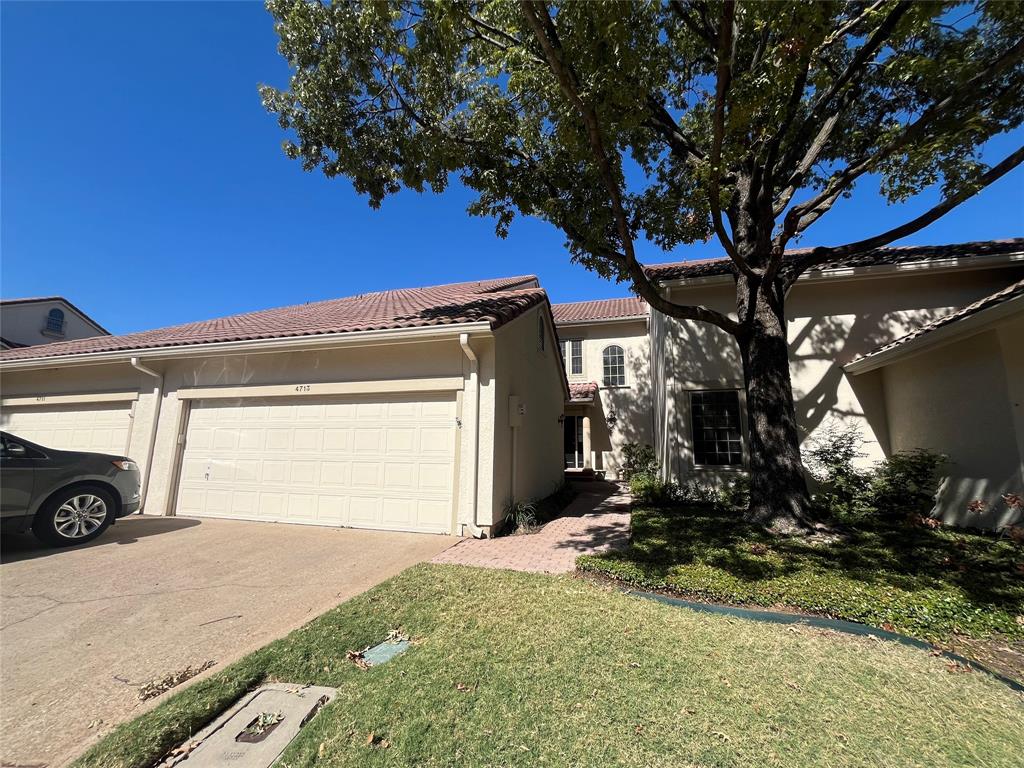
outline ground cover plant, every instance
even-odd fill
[[[1024,747],[1024,699],[987,675],[951,667],[945,660],[891,643],[705,615],[637,599],[581,579],[448,566],[420,565],[317,618],[303,628],[175,694],[133,722],[121,726],[79,760],[78,767],[148,767],[244,693],[265,681],[330,685],[339,693],[304,729],[279,762],[280,766],[594,766],[766,765],[771,766],[1017,766]],[[414,639],[410,650],[384,665],[363,670],[346,658],[347,651],[376,643],[397,627]]]

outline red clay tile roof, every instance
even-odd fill
[[[534,275],[420,288],[391,290],[249,313],[117,336],[106,336],[0,351],[0,362],[40,358],[250,340],[308,336],[337,333],[485,322],[496,328],[547,299]]]
[[[643,317],[647,316],[647,304],[641,299],[635,297],[553,304],[552,311],[556,323],[583,322],[595,320],[625,319],[630,318]]]
[[[1024,237],[1002,240],[969,242],[957,244],[929,246],[905,246],[877,248],[849,258],[836,260],[814,268],[811,273],[831,269],[904,264],[920,262],[1002,255],[1024,252]],[[731,260],[727,258],[714,258],[645,266],[646,273],[654,280],[690,279],[731,274],[733,269]],[[788,259],[810,252],[810,248],[788,250],[784,253]]]
[[[906,344],[942,327],[947,326],[1017,298],[1024,297],[1024,280],[1021,280],[1000,291],[987,296],[954,312],[931,321],[895,340],[878,347],[852,361],[856,362],[873,357]]]
[[[594,382],[589,382],[585,383],[569,383],[570,402],[592,402],[598,391],[598,385]]]

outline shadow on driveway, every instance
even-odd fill
[[[70,552],[107,546],[133,544],[143,538],[177,531],[199,525],[202,521],[190,518],[146,516],[127,516],[111,526],[97,539],[87,544],[62,548],[46,546],[29,533],[23,534],[5,534],[0,543],[0,563],[10,563],[51,556],[56,556]]]

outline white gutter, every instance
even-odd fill
[[[155,402],[145,462],[145,468],[140,495],[139,513],[143,513],[151,474],[163,395],[163,389],[164,379],[163,375],[144,365],[138,357],[131,357],[129,361],[131,366],[140,372],[155,378],[153,394],[155,398]]]
[[[471,333],[491,333],[490,322],[483,322],[454,324],[446,326],[431,326],[409,329],[388,329],[322,334],[270,339],[253,339],[238,341],[174,345],[141,349],[132,349],[8,360],[0,360],[0,369],[8,370],[45,368],[106,363],[123,363],[128,356],[143,354],[150,360],[181,358],[205,355],[254,354],[288,351],[314,350],[325,347],[370,346],[440,339]]]
[[[814,282],[848,278],[864,278],[889,277],[895,274],[926,271],[936,272],[964,271],[1000,267],[1018,266],[1024,260],[1024,251],[1007,254],[935,260],[925,260],[894,265],[889,264],[853,267],[843,267],[805,272],[800,275],[797,282]],[[661,280],[655,279],[656,284],[663,287],[700,287],[712,284],[733,282],[733,275],[728,273],[719,275]],[[679,267],[685,267],[686,262],[680,262]]]
[[[486,532],[477,525],[479,454],[479,417],[480,407],[479,360],[470,343],[469,333],[462,333],[459,337],[459,342],[470,364],[470,390],[472,394],[472,409],[471,418],[463,420],[468,424],[470,431],[470,459],[471,463],[470,482],[470,522],[464,525],[474,538],[485,538]]]

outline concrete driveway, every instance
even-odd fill
[[[139,701],[141,685],[212,660],[217,663],[209,673],[299,626],[338,603],[453,545],[454,537],[217,520],[134,516],[121,520],[94,543],[73,550],[41,549],[31,538],[12,537],[4,543],[0,582],[0,762],[5,766],[64,765],[113,728],[163,700]]]

